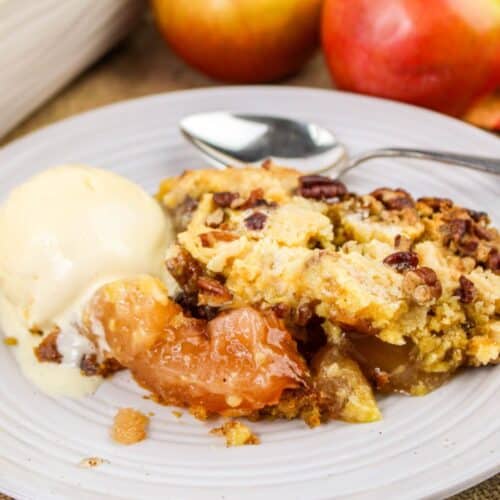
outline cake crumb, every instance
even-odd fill
[[[150,417],[156,416],[155,415],[155,413],[150,411],[150,412],[147,413],[147,416]]]
[[[180,411],[172,411],[172,415],[178,419],[180,419],[183,415],[184,414]]]
[[[113,440],[118,443],[126,445],[134,444],[145,439],[147,435],[147,429],[150,418],[139,411],[132,408],[120,408],[115,416],[111,434]]]
[[[208,419],[208,415],[206,409],[201,406],[193,406],[189,408],[189,412],[197,419],[202,421],[206,421]]]
[[[82,459],[82,460],[79,464],[80,467],[87,468],[92,468],[96,467],[105,463],[110,463],[109,460],[104,459],[99,457],[90,457]]]
[[[252,432],[247,426],[238,421],[230,421],[225,423],[220,427],[212,429],[210,432],[211,435],[224,436],[226,440],[226,447],[248,445],[255,445],[260,444],[260,439],[255,435]]]
[[[18,345],[18,340],[17,338],[8,336],[4,338],[4,344],[8,346],[14,346]]]

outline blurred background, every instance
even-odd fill
[[[407,102],[451,115],[493,132],[500,132],[500,0],[150,0],[0,0],[0,145],[57,120],[110,103],[154,93],[217,85],[244,84],[296,85],[330,89],[339,89]],[[500,475],[456,497],[463,499],[500,499]]]
[[[262,84],[299,85],[331,89],[335,88],[408,102],[455,116],[492,131],[500,132],[500,0],[151,0],[0,0],[0,145],[39,127],[76,113],[121,100],[153,93],[226,84]]]

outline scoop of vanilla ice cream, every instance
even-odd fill
[[[0,211],[0,289],[5,299],[19,311],[27,326],[45,328],[86,290],[94,284],[119,277],[142,273],[161,274],[165,249],[170,241],[172,232],[168,219],[156,201],[135,184],[111,172],[83,166],[70,165],[52,168],[37,175],[12,191]]]

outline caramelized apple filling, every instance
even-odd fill
[[[129,368],[139,384],[153,392],[162,403],[188,407],[202,406],[208,413],[231,415],[244,415],[278,402],[284,390],[306,386],[309,374],[306,364],[298,353],[293,339],[280,320],[271,312],[262,312],[249,306],[222,312],[210,321],[188,317],[178,305],[170,299],[164,286],[155,278],[143,277],[132,280],[110,283],[97,292],[88,309],[86,317],[87,328],[102,328],[113,355],[120,363]]]

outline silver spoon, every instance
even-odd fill
[[[294,167],[306,173],[326,173],[336,179],[349,170],[368,160],[376,158],[406,158],[428,160],[460,166],[500,175],[500,159],[466,155],[447,152],[400,148],[386,148],[373,150],[349,157],[346,149],[329,130],[312,123],[307,123],[276,117],[224,112],[213,112],[189,115],[180,122],[180,129],[187,139],[198,148],[209,163],[218,168],[258,164],[269,158],[280,164]]]

